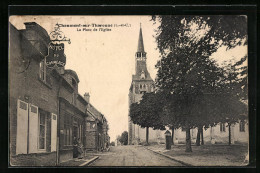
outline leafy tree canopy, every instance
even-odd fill
[[[130,109],[130,117],[134,124],[137,124],[141,126],[142,127],[151,127],[154,129],[159,129],[164,130],[165,128],[163,124],[163,122],[162,117],[158,116],[162,110],[162,107],[164,103],[164,100],[163,95],[157,94],[153,93],[146,93],[144,94],[140,103],[135,103],[131,104]]]

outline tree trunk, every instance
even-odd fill
[[[228,123],[229,137],[229,145],[231,145],[231,125],[232,124]]]
[[[149,127],[146,127],[146,142],[147,146],[149,144],[148,140],[149,142]]]
[[[200,134],[200,128],[198,126],[197,130],[198,129],[197,133],[196,146],[200,146],[200,136],[201,132]]]
[[[172,127],[172,145],[174,145],[174,127]]]
[[[189,127],[186,127],[186,148],[185,152],[192,152],[191,143],[190,129]]]
[[[201,133],[201,145],[205,145],[204,144],[203,131],[203,130],[202,126],[200,131]]]

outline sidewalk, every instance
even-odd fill
[[[76,167],[81,166],[85,166],[93,162],[99,158],[99,156],[94,155],[97,153],[86,153],[86,156],[81,159],[76,158],[65,162],[60,163],[59,166],[64,167],[71,166]]]
[[[248,150],[248,146],[246,145],[230,145],[232,146],[224,145],[210,145],[196,146],[192,146],[192,151],[191,153],[185,152],[185,145],[172,145],[172,146],[171,150],[166,150],[165,148],[165,144],[163,145],[152,145],[144,147],[156,153],[163,155],[181,163],[186,164],[186,166],[245,166],[249,163],[245,160]]]

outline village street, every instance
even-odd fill
[[[99,159],[87,166],[140,166],[183,166],[183,165],[179,163],[160,155],[158,155],[146,149],[142,146],[127,145],[125,146],[121,146],[111,147],[111,150],[108,152],[106,152],[99,154],[98,153]]]

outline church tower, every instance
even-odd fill
[[[142,99],[142,95],[147,92],[153,92],[154,90],[154,82],[150,76],[150,75],[147,69],[146,58],[147,60],[147,53],[145,52],[141,26],[140,25],[139,37],[138,42],[137,51],[135,55],[135,73],[132,77],[132,82],[129,91],[129,108],[132,103],[138,102]],[[145,133],[143,134],[144,129],[137,125],[132,122],[129,116],[128,117],[128,133],[129,131],[128,138],[128,143],[129,145],[134,144],[138,144],[142,139],[143,137],[145,140]]]

